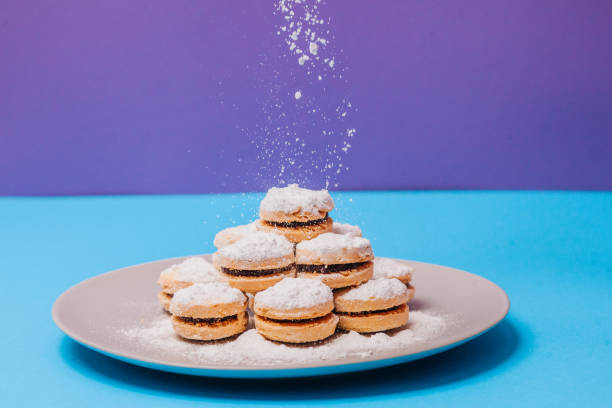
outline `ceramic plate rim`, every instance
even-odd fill
[[[391,258],[397,260],[445,268],[483,280],[492,286],[502,297],[505,304],[503,313],[500,313],[497,319],[487,327],[475,330],[459,338],[448,340],[432,348],[428,348],[415,352],[406,352],[401,349],[372,355],[367,357],[342,360],[343,359],[305,363],[269,365],[227,366],[216,363],[202,365],[194,364],[172,363],[154,358],[140,358],[124,352],[111,349],[93,340],[86,339],[64,323],[59,315],[62,302],[75,290],[82,286],[103,279],[109,275],[124,273],[131,268],[144,266],[164,261],[179,261],[192,256],[199,256],[210,257],[209,253],[161,259],[132,265],[99,274],[75,284],[63,292],[54,302],[51,312],[53,321],[64,334],[81,345],[110,357],[138,365],[163,371],[178,372],[193,375],[216,376],[215,372],[219,371],[219,376],[229,377],[222,372],[246,373],[271,371],[278,372],[331,368],[336,367],[358,365],[365,363],[379,363],[385,360],[391,360],[415,356],[415,360],[438,353],[462,344],[483,334],[497,325],[508,315],[510,307],[510,301],[506,292],[497,284],[479,275],[447,266],[417,261]],[[395,364],[391,362],[387,365]],[[198,371],[203,371],[199,375]]]

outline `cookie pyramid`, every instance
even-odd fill
[[[334,222],[328,214],[334,209],[334,201],[327,190],[310,190],[291,184],[286,187],[270,189],[260,204],[259,219],[249,224],[225,229],[216,234],[214,244],[218,250],[213,256],[213,264],[219,281],[225,282],[227,290],[239,290],[248,296],[248,304],[258,333],[270,340],[295,343],[319,341],[333,335],[337,327],[344,330],[366,333],[390,330],[406,325],[409,315],[408,301],[414,297],[414,288],[411,283],[413,269],[409,266],[386,258],[375,259],[369,239],[363,238],[360,227]],[[185,296],[175,296],[190,285],[184,274],[176,285],[167,277],[180,276],[181,264],[172,266],[174,272],[165,271],[160,299],[166,310],[173,311],[173,296],[185,303]],[[213,294],[220,286],[213,289],[202,288],[210,278],[209,267],[203,269],[200,275],[193,273],[195,262],[187,260],[200,293]],[[218,339],[216,333],[237,334],[235,330],[211,330],[207,338],[207,324],[220,323],[214,320],[203,320],[198,332],[202,339]],[[190,296],[193,308],[200,309],[216,301]],[[233,315],[222,317],[228,321],[235,321]],[[166,288],[183,288],[173,293]],[[246,329],[241,320],[239,326],[241,331]],[[214,295],[222,299],[224,293]]]

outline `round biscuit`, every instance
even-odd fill
[[[259,209],[261,218],[266,220],[282,222],[291,221],[305,221],[319,219],[334,208],[334,203],[332,198],[327,190],[312,190],[304,188],[300,188],[298,184],[289,184],[288,186],[279,188],[275,187],[270,188],[260,203]]]
[[[223,268],[238,270],[253,270],[276,269],[285,267],[294,263],[294,257],[293,253],[284,256],[255,261],[246,259],[242,260],[238,260],[225,257],[217,252],[213,256],[213,264],[221,273]]]
[[[311,212],[287,213],[279,211],[272,211],[260,210],[259,214],[261,219],[264,220],[274,222],[304,222],[313,221],[324,218],[331,209],[327,210],[323,209],[322,210]]]
[[[383,310],[388,309],[407,303],[410,297],[409,296],[410,292],[408,291],[401,295],[384,299],[376,298],[378,299],[358,300],[354,299],[348,300],[343,298],[343,295],[348,292],[352,288],[346,288],[335,292],[334,294],[335,310],[339,312],[361,312]]]
[[[407,323],[409,318],[409,309],[407,305],[403,305],[403,307],[395,310],[378,313],[375,313],[363,315],[339,315],[339,320],[338,327],[344,330],[350,331],[354,331],[362,333],[368,333],[384,331],[401,327]]]
[[[230,245],[238,241],[247,235],[255,231],[255,227],[253,223],[231,227],[226,228],[218,232],[215,236],[213,243],[214,246],[218,249],[228,245]]]
[[[268,224],[263,220],[256,221],[256,226],[257,230],[282,235],[293,243],[298,243],[302,241],[312,239],[324,233],[332,231],[333,225],[333,221],[329,216],[324,222],[317,224],[305,226],[293,227],[276,226]]]
[[[360,237],[332,233],[324,235],[321,235],[313,239],[302,242],[296,245],[295,260],[296,264],[339,264],[365,262],[374,260],[374,255],[370,243],[367,239]],[[345,246],[347,241],[357,241],[360,245]],[[325,244],[318,241],[326,241]]]
[[[263,336],[270,340],[289,343],[304,343],[322,340],[329,337],[334,334],[339,318],[331,312],[324,318],[313,321],[308,320],[303,322],[297,321],[280,322],[271,320],[255,315],[254,320],[257,331]]]
[[[178,281],[173,278],[172,274],[168,274],[164,275],[160,275],[159,280],[158,278],[158,283],[161,287],[163,292],[170,294],[174,293],[181,289],[187,288],[193,284],[192,282]]]
[[[220,303],[208,305],[195,303],[187,306],[173,303],[171,301],[170,312],[174,315],[181,317],[198,318],[202,319],[211,318],[219,318],[239,314],[245,311],[247,307],[247,299],[246,296],[242,302]]]
[[[287,277],[295,277],[296,272],[294,267],[284,272],[261,276],[239,276],[226,274],[221,272],[226,282],[233,287],[242,290],[243,292],[254,293],[264,290]]]
[[[208,341],[213,340],[217,340],[233,336],[243,332],[247,329],[248,321],[248,317],[247,313],[243,311],[237,315],[237,319],[209,324],[205,323],[197,324],[186,322],[181,320],[175,316],[172,317],[172,325],[175,332],[180,336],[187,339],[196,340],[203,340]]]
[[[367,262],[367,263],[356,268],[340,272],[327,273],[305,272],[298,272],[296,276],[304,278],[318,279],[332,289],[344,288],[358,285],[371,279],[373,272],[373,266],[371,262]]]
[[[255,314],[271,319],[284,320],[294,320],[318,318],[326,315],[332,312],[334,308],[334,303],[332,299],[330,301],[307,308],[297,308],[289,310],[281,310],[268,307],[260,303],[256,303],[253,310]]]

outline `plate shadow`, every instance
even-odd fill
[[[312,400],[343,398],[355,398],[395,393],[402,393],[438,387],[476,377],[496,368],[511,359],[515,359],[529,352],[530,333],[523,327],[518,331],[516,320],[508,317],[491,330],[473,340],[451,350],[419,360],[379,369],[331,376],[281,379],[223,379],[191,376],[158,371],[124,363],[91,350],[64,336],[60,342],[59,351],[64,362],[76,371],[89,378],[123,388],[129,388],[137,392],[167,395],[180,395],[195,398],[238,400]]]

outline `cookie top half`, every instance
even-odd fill
[[[334,221],[333,223],[332,232],[338,234],[354,236],[360,237],[362,236],[362,232],[359,226],[348,224],[341,223]]]
[[[170,304],[169,311],[175,316],[195,318],[200,319],[224,317],[238,314],[246,311],[247,298],[240,290],[233,288],[225,282],[212,282],[208,283],[198,283],[178,291],[174,295]]]
[[[358,312],[383,310],[391,308],[407,303],[409,295],[406,285],[397,279],[376,279],[368,281],[357,287],[341,290],[335,293],[335,307],[338,312]]]
[[[256,227],[254,222],[248,224],[231,227],[226,228],[220,231],[216,234],[213,242],[214,246],[218,249],[236,242],[248,235],[256,231]]]
[[[373,279],[388,278],[396,278],[405,283],[411,282],[412,276],[413,268],[406,264],[392,259],[376,257],[374,261],[374,268]]]
[[[350,235],[331,233],[324,233],[310,240],[300,242],[296,247],[296,263],[301,264],[340,264],[366,262],[372,260],[374,257],[370,241],[364,238]]]
[[[274,222],[303,222],[321,219],[334,208],[334,202],[327,190],[312,190],[301,188],[296,184],[291,184],[283,188],[274,187],[268,190],[266,195],[260,204],[260,217],[264,220]]]
[[[332,290],[328,286],[318,280],[299,278],[286,278],[273,286],[263,291],[256,294],[254,300],[254,310],[255,314],[272,319],[289,320],[298,320],[309,319],[324,316],[330,313],[334,307]]]
[[[273,233],[256,231],[250,234],[233,244],[222,247],[213,255],[213,262],[217,268],[226,268],[240,270],[253,270],[281,268],[294,263],[294,249],[293,244],[284,237]]]
[[[191,257],[162,271],[159,276],[158,283],[166,293],[173,293],[177,290],[188,286],[194,283],[201,283],[218,281],[221,278],[219,273],[212,264],[200,257]]]

